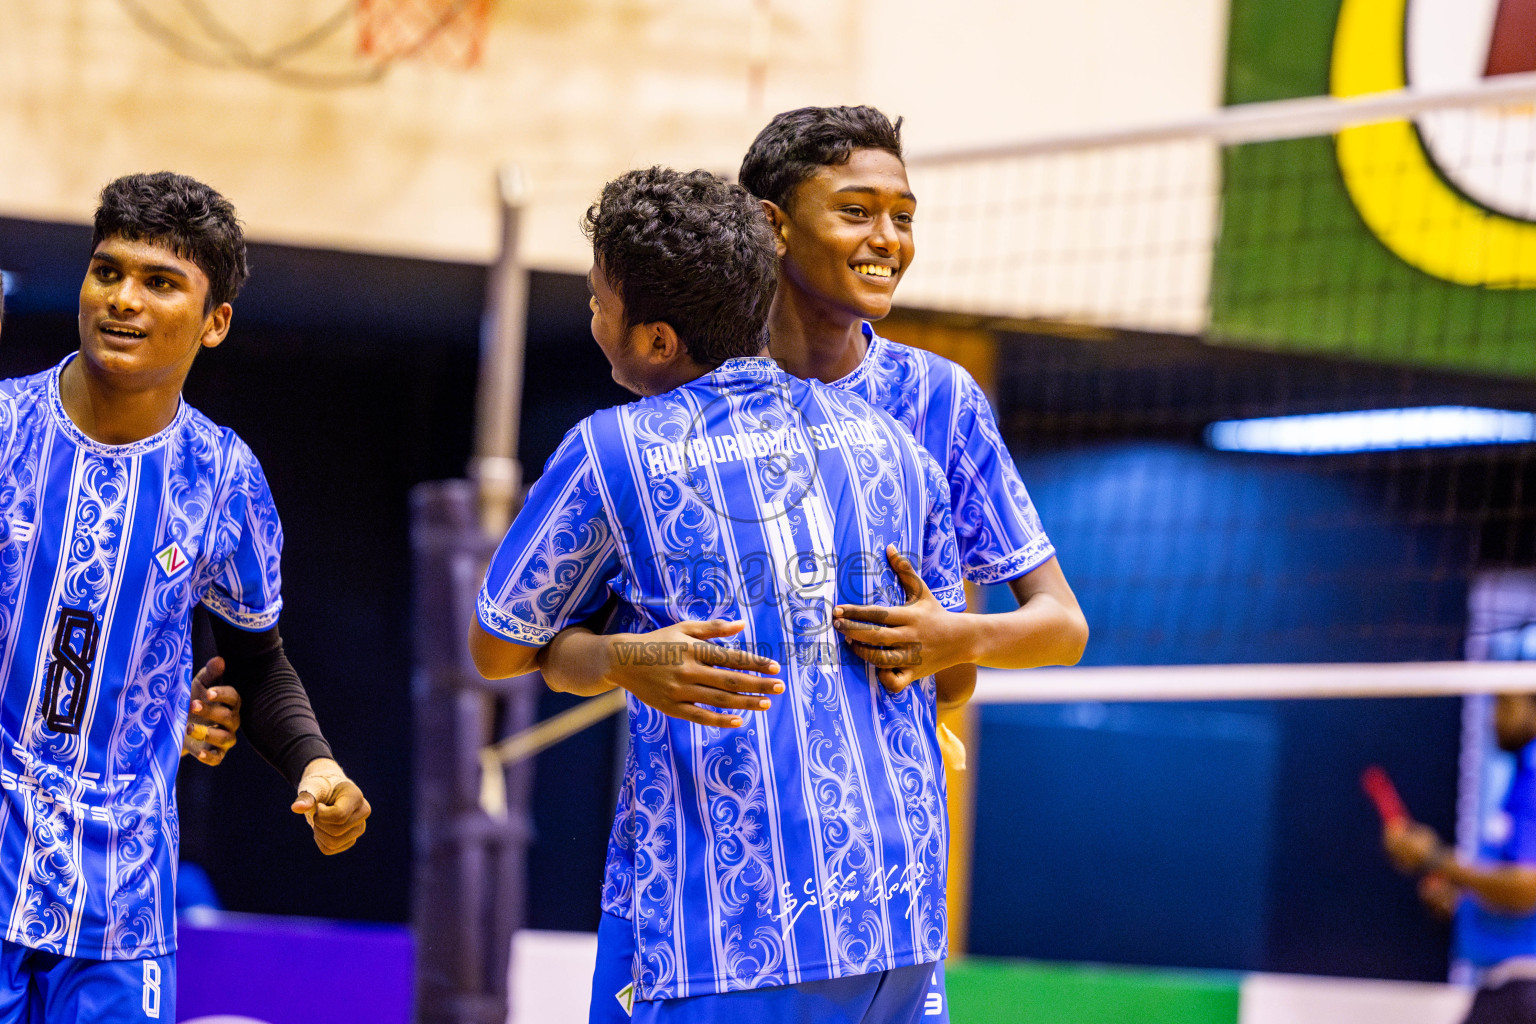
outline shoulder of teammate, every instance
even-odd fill
[[[0,399],[20,399],[28,395],[40,396],[46,394],[49,379],[53,372],[53,368],[41,372],[22,376],[0,379]]]
[[[609,424],[615,410],[604,410],[585,419],[569,430],[528,492],[526,500],[495,550],[477,597],[477,618],[485,631],[520,644],[545,645],[560,629],[593,613],[616,560],[615,532],[607,511],[600,470],[588,446],[594,426]]]
[[[881,365],[873,366],[869,372],[881,382],[872,388],[878,404],[894,413],[898,407],[909,415],[931,423],[942,423],[946,428],[941,436],[930,429],[928,438],[918,438],[920,443],[933,446],[931,450],[953,483],[959,472],[967,443],[978,428],[997,436],[996,424],[984,393],[968,370],[954,361],[931,351],[877,336],[879,347],[876,357]]]
[[[926,391],[930,397],[954,391],[965,381],[975,383],[969,372],[959,363],[932,351],[893,340],[872,332],[871,337],[878,339],[879,349],[877,355],[880,361],[888,365],[882,369],[897,369],[899,377],[910,380],[912,385]],[[873,367],[877,372],[883,367]]]
[[[931,351],[880,337],[882,359],[906,369],[914,387],[920,387],[930,407],[937,401],[953,407],[959,433],[968,429],[978,416],[984,416],[986,423],[996,425],[984,392],[971,373],[959,363]]]
[[[872,327],[870,334],[871,341],[877,338],[886,359],[896,362],[903,362],[934,370],[941,374],[947,374],[957,371],[964,373],[963,367],[951,360],[930,350],[906,344],[878,334]]]
[[[45,374],[0,380],[0,461],[9,461],[23,418],[42,409],[47,392]]]
[[[598,411],[584,418],[568,430],[546,461],[538,478],[530,486],[522,508],[542,506],[559,500],[550,490],[569,491],[579,477],[593,477],[600,472],[600,460],[593,446],[602,444],[602,438],[614,435],[620,407]]]
[[[953,523],[966,575],[978,583],[999,583],[1027,573],[1054,554],[1054,549],[999,429],[991,404],[978,382],[964,367],[939,355],[882,339],[889,358],[902,359],[922,368],[911,386],[923,388],[927,420],[947,423],[949,434],[946,440],[931,438],[948,484]]]

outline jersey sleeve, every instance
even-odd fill
[[[964,575],[978,584],[1002,583],[1026,574],[1056,554],[1001,436],[986,396],[970,375],[960,370],[956,420],[949,460],[949,486],[955,530]]]
[[[529,646],[544,646],[562,629],[596,614],[606,601],[609,582],[620,568],[614,531],[602,499],[596,467],[587,450],[580,425],[568,434],[548,463],[493,557],[477,599],[477,620],[489,632],[508,641]]]
[[[283,539],[282,527],[264,472],[254,454],[238,440],[230,451],[233,462],[223,528],[233,533],[233,544],[221,545],[227,550],[203,594],[200,603],[227,622],[244,630],[263,631],[277,624],[282,605],[280,564]]]
[[[924,473],[929,502],[924,521],[920,573],[925,583],[943,606],[952,611],[964,611],[966,601],[950,504],[949,491],[942,469],[927,451],[915,445]]]

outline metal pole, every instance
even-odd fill
[[[464,479],[423,483],[412,492],[412,536],[414,559],[415,668],[413,686],[415,769],[413,928],[416,944],[415,1020],[420,1024],[504,1024],[506,1018],[505,961],[487,940],[482,916],[494,888],[486,863],[499,844],[518,845],[526,840],[527,817],[513,812],[494,820],[481,809],[479,748],[491,730],[495,685],[482,679],[471,664],[465,639],[474,616],[474,598],[492,547],[480,528],[473,485]]]
[[[501,213],[500,254],[489,275],[485,317],[482,326],[475,455],[468,470],[478,489],[481,525],[487,534],[499,538],[508,526],[520,495],[522,473],[517,454],[525,353],[528,274],[521,261],[520,242],[522,215],[528,192],[526,178],[518,165],[506,165],[499,170],[496,181]]]
[[[531,725],[536,712],[537,676],[488,684],[470,665],[465,637],[475,619],[474,598],[494,548],[515,512],[522,485],[517,449],[525,344],[527,274],[520,257],[521,216],[528,192],[520,168],[507,166],[496,177],[501,226],[501,254],[490,270],[481,332],[476,441],[468,480],[422,483],[413,494],[413,544],[415,551],[416,680],[413,694],[416,719],[416,782],[414,926],[417,950],[416,1019],[419,1024],[506,1024],[509,1004],[508,975],[511,935],[522,924],[532,764],[506,766],[501,780],[507,806],[506,814],[488,814],[481,808],[481,750],[504,731],[519,732]]]

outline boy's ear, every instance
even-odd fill
[[[670,324],[663,321],[657,321],[651,323],[636,325],[632,330],[641,332],[639,343],[647,361],[654,365],[663,365],[672,362],[680,356],[687,357],[687,351],[676,332]]]
[[[780,259],[785,255],[787,248],[787,215],[784,210],[772,201],[764,199],[760,203],[764,213],[773,231],[776,250],[776,254]]]
[[[227,335],[232,321],[232,305],[226,301],[209,313],[205,320],[204,330],[200,342],[203,347],[212,348],[216,347],[222,343]]]

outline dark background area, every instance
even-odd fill
[[[1445,404],[1536,410],[1536,388],[1528,383],[1343,360],[1214,349],[1187,338],[1135,335],[1089,341],[1016,334],[1005,339],[997,394],[1003,428],[1093,630],[1084,665],[1454,661],[1463,657],[1469,583],[1479,571],[1530,566],[1536,553],[1536,448],[1530,445],[1462,447],[1330,456],[1286,456],[1217,452],[1202,445],[1203,429],[1216,419]],[[1359,789],[1359,774],[1371,762],[1387,766],[1413,812],[1448,837],[1454,834],[1462,701],[1423,699],[985,707],[981,714],[971,952],[993,954],[1444,981],[1450,931],[1421,912],[1411,884],[1385,866],[1375,814]],[[994,588],[988,605],[1003,608],[1009,599]]]
[[[1090,340],[1014,334],[1003,337],[997,393],[1000,420],[1093,628],[1086,664],[1435,660],[1461,657],[1468,581],[1482,568],[1530,565],[1536,551],[1531,445],[1302,458],[1212,453],[1200,433],[1215,418],[1449,402],[1536,409],[1530,385],[1335,360],[1212,349],[1189,339],[1131,335]],[[1050,958],[1444,979],[1447,934],[1423,918],[1408,884],[1386,868],[1357,774],[1373,760],[1387,765],[1416,814],[1448,834],[1454,820],[1459,700],[987,707],[982,716],[971,951]],[[263,461],[286,526],[284,637],[340,760],[364,785],[375,809],[367,838],[342,858],[320,857],[277,775],[243,746],[218,770],[190,764],[181,777],[183,858],[203,864],[230,909],[397,921],[408,917],[411,847],[410,593],[407,496],[416,482],[462,475],[470,450],[483,267],[258,245],[229,342],[199,359],[187,386],[187,400],[243,436]],[[538,757],[527,921],[537,928],[593,929],[614,788],[616,737],[612,721]],[[531,480],[567,428],[592,409],[624,400],[587,331],[586,288],[577,275],[534,274],[530,298],[528,361],[520,456]],[[40,371],[75,347],[74,303],[89,244],[88,229],[0,219],[0,266],[17,275],[0,346],[0,375]],[[575,701],[545,693],[543,716]]]

